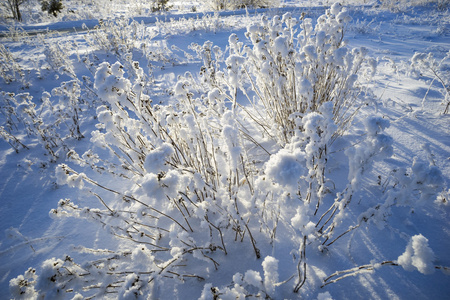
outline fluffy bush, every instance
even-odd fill
[[[6,83],[10,83],[19,79],[24,76],[23,72],[20,67],[16,62],[16,58],[14,58],[10,51],[2,44],[0,44],[0,75]]]
[[[317,25],[313,27],[311,18],[297,20],[288,14],[270,20],[263,18],[262,22],[248,27],[246,36],[251,46],[246,46],[238,40],[236,35],[231,35],[229,39],[230,54],[226,60],[227,70],[221,78],[215,63],[208,62],[211,58],[205,56],[212,51],[204,52],[205,69],[204,78],[214,78],[213,86],[227,93],[227,98],[232,100],[234,105],[245,105],[250,118],[260,125],[263,132],[282,144],[289,142],[298,129],[302,130],[302,119],[307,113],[319,111],[323,103],[332,103],[333,122],[337,125],[335,135],[342,134],[351,122],[353,116],[365,102],[359,100],[362,92],[359,83],[363,80],[362,74],[374,74],[376,65],[373,59],[365,60],[366,49],[350,49],[345,46],[344,34],[346,23],[352,19],[340,5],[336,4],[317,20]],[[237,99],[238,91],[242,91],[246,98]]]

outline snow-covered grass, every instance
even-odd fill
[[[401,15],[381,7],[353,6],[346,8],[336,4],[329,7],[273,10],[199,16],[188,14],[147,23],[128,19],[129,14],[101,20],[96,27],[77,28],[78,32],[62,33],[51,31],[68,25],[48,23],[49,32],[31,36],[13,28],[0,44],[1,118],[0,168],[2,173],[0,223],[5,234],[0,244],[1,298],[95,298],[206,299],[269,298],[273,299],[410,298],[443,299],[448,295],[449,239],[448,203],[450,176],[449,114],[449,35],[450,13],[429,5]]]

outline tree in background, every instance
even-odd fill
[[[152,12],[168,11],[172,6],[168,4],[169,0],[153,0],[151,1],[152,7]]]
[[[22,17],[19,9],[20,5],[24,3],[26,1],[24,0],[6,0],[6,4],[7,8],[11,11],[15,20],[22,21]]]
[[[63,8],[63,4],[62,4],[61,0],[52,0],[46,1],[48,0],[43,0],[41,3],[41,7],[42,11],[46,11],[49,13],[47,14],[52,14],[56,17],[58,13],[60,13]]]

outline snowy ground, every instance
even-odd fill
[[[230,246],[227,256],[213,256],[221,266],[216,272],[211,265],[206,280],[188,279],[182,284],[165,283],[160,285],[151,298],[162,299],[199,299],[206,283],[219,287],[229,286],[235,273],[256,270],[263,274],[262,262],[268,254],[278,259],[279,282],[293,278],[275,289],[272,299],[313,299],[330,295],[335,299],[447,299],[450,293],[449,278],[440,271],[425,275],[416,270],[409,272],[398,266],[381,266],[373,272],[359,274],[320,288],[323,279],[337,271],[373,263],[395,260],[404,252],[411,237],[420,234],[426,237],[435,257],[435,266],[450,266],[450,224],[448,204],[434,203],[435,195],[422,206],[393,207],[383,227],[365,225],[351,232],[326,253],[307,249],[306,255],[308,264],[306,284],[296,295],[292,291],[298,279],[296,272],[297,262],[293,257],[289,232],[281,226],[275,244],[258,244],[264,258],[257,260],[248,240],[240,246]],[[418,75],[411,71],[410,60],[416,52],[432,53],[438,61],[450,52],[450,12],[437,10],[432,6],[415,8],[410,11],[397,13],[379,8],[351,6],[349,10],[352,20],[345,29],[349,47],[366,47],[369,55],[378,60],[378,71],[368,84],[373,94],[369,107],[361,110],[349,135],[361,135],[364,120],[376,114],[391,122],[386,131],[393,139],[394,156],[375,163],[371,175],[379,177],[382,185],[393,169],[411,166],[415,158],[437,167],[441,171],[445,192],[450,185],[450,114],[444,115],[442,85],[429,74]],[[56,183],[55,170],[58,164],[65,163],[106,186],[128,189],[124,180],[101,175],[87,167],[81,168],[61,155],[54,163],[35,137],[26,135],[23,129],[17,135],[29,149],[22,149],[17,153],[4,141],[0,141],[0,234],[0,299],[10,298],[9,282],[33,266],[39,272],[42,262],[51,258],[64,258],[67,254],[80,263],[91,259],[93,255],[73,248],[117,249],[128,246],[121,240],[117,241],[105,230],[82,219],[71,218],[54,220],[48,215],[61,199],[70,198],[81,206],[102,207],[98,200],[87,192]],[[85,139],[65,139],[66,146],[81,154],[93,147],[90,137],[97,123],[94,106],[101,102],[89,93],[96,68],[102,62],[127,61],[118,48],[116,52],[96,49],[94,29],[84,30],[79,26],[82,21],[69,21],[62,19],[55,23],[27,24],[25,30],[49,28],[49,33],[28,36],[20,32],[1,38],[1,42],[15,58],[15,63],[3,58],[2,64],[18,66],[12,74],[11,82],[0,81],[1,91],[14,94],[29,93],[39,108],[43,92],[49,92],[75,77],[86,84],[83,96],[89,101],[81,106],[80,128]],[[324,7],[296,8],[230,13],[192,17],[193,13],[171,14],[161,22],[152,17],[141,17],[153,39],[143,51],[138,44],[146,39],[135,40],[133,57],[153,80],[153,84],[147,87],[153,103],[169,104],[174,102],[173,90],[176,78],[188,71],[197,74],[202,64],[189,47],[191,43],[203,44],[208,40],[225,49],[232,31],[244,42],[247,25],[261,22],[262,14],[272,16],[290,11],[294,17],[300,18],[302,12],[315,21],[324,11]],[[381,196],[369,184],[367,190],[358,194],[361,198],[352,200],[354,207],[346,213],[355,219]],[[347,176],[348,170],[336,161],[330,161],[337,185]],[[450,66],[448,60],[440,69],[445,75],[448,89]],[[58,30],[79,27],[75,32],[56,32]],[[258,277],[248,273],[247,284]],[[98,21],[90,20],[88,25],[91,29]],[[267,144],[274,152],[277,146]],[[67,299],[73,297],[73,293],[67,293]],[[6,106],[4,93],[2,107]],[[269,159],[261,154],[263,162]],[[4,126],[4,113],[0,119]],[[176,16],[177,20],[165,22]],[[373,197],[366,201],[367,194]],[[192,267],[192,272],[201,272]]]

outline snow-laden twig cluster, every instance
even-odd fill
[[[443,114],[449,113],[450,105],[450,73],[448,70],[448,64],[447,64],[450,59],[450,50],[441,60],[437,60],[434,58],[432,53],[416,53],[411,59],[411,64],[412,70],[422,76],[431,76],[432,78],[429,89],[423,99],[422,104],[422,109],[424,109],[425,101],[433,83],[437,80],[442,87],[440,91],[443,96],[442,105],[445,106]]]
[[[406,11],[416,6],[432,5],[436,5],[438,9],[443,10],[447,9],[449,4],[449,0],[383,0],[379,2],[381,2],[381,6],[389,9],[394,12],[399,12]]]
[[[328,102],[333,104],[333,119],[338,128],[334,135],[342,134],[351,123],[353,117],[363,103],[359,98],[363,90],[358,76],[362,68],[369,69],[374,73],[376,65],[373,59],[365,59],[366,51],[362,49],[350,49],[345,46],[344,33],[346,25],[352,18],[338,3],[317,20],[317,24],[313,27],[311,18],[294,19],[289,13],[272,19],[262,18],[261,23],[248,26],[246,35],[249,46],[238,40],[236,34],[229,37],[229,54],[225,61],[227,72],[218,72],[217,67],[208,62],[203,66],[208,72],[205,77],[214,79],[213,86],[233,102],[234,106],[241,105],[250,118],[261,127],[263,132],[283,145],[290,140],[305,114],[318,111],[323,104]],[[237,100],[239,91],[245,96]],[[211,62],[219,63],[218,59]],[[206,43],[203,48],[209,48]]]
[[[32,96],[28,93],[20,93],[18,94],[1,92],[1,102],[0,106],[2,115],[1,137],[6,141],[18,152],[22,148],[27,148],[25,139],[29,138],[36,139],[48,155],[50,161],[55,161],[62,155],[69,151],[66,140],[75,139],[79,140],[84,137],[81,131],[80,126],[82,109],[86,107],[86,101],[80,100],[81,88],[76,79],[71,81],[64,82],[58,87],[54,88],[51,92],[43,92],[39,106],[34,102]],[[27,136],[22,136],[24,130]]]
[[[207,0],[203,2],[204,9],[209,10],[219,11],[224,10],[233,10],[245,8],[265,8],[274,6],[280,2],[277,0]]]
[[[146,58],[148,66],[151,72],[150,62],[159,62],[166,63],[172,60],[171,55],[172,51],[159,42],[153,40],[158,34],[158,32],[149,28],[142,22],[140,23],[131,19],[122,17],[110,19],[101,20],[100,24],[92,29],[86,28],[88,32],[86,38],[88,43],[95,49],[100,49],[108,53],[113,53],[122,64],[130,68],[133,63],[133,55],[137,52]]]
[[[236,28],[241,26],[245,26],[245,22],[239,26],[234,19],[222,18],[218,11],[213,13],[210,12],[206,12],[201,15],[198,15],[194,17],[190,16],[184,16],[177,18],[171,18],[169,23],[165,18],[157,18],[155,25],[157,26],[159,35],[163,36],[172,35],[176,32],[179,34],[186,34],[197,31],[200,31],[216,33],[222,30]],[[238,17],[236,18],[247,18],[251,17],[247,14],[246,16]],[[174,44],[172,47],[176,47]]]
[[[10,83],[16,81],[23,80],[25,75],[21,67],[16,61],[16,59],[10,51],[2,44],[0,44],[0,75],[6,83]]]

